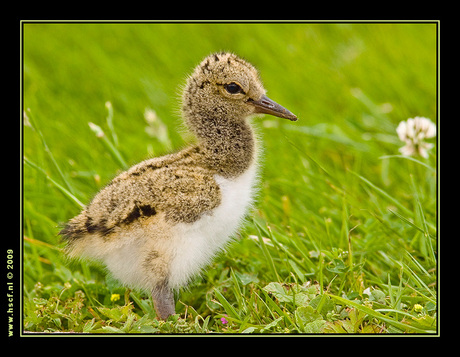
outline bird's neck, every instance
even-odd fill
[[[229,178],[238,176],[244,173],[253,163],[256,158],[256,145],[254,133],[249,123],[243,118],[239,119],[233,119],[209,116],[205,117],[188,118],[188,124],[197,137],[199,146],[203,155],[203,160],[205,165],[220,175]]]

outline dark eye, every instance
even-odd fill
[[[244,93],[243,89],[236,83],[234,82],[230,82],[232,83],[224,84],[224,88],[225,88],[227,92],[231,94]]]

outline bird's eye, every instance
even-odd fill
[[[244,93],[243,89],[237,83],[233,82],[229,83],[224,85],[225,90],[229,93],[231,94]]]

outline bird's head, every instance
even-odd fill
[[[241,120],[252,114],[263,113],[295,121],[297,117],[289,111],[266,96],[257,71],[251,64],[231,53],[214,53],[207,57],[197,66],[192,74],[188,79],[183,93],[182,108],[186,117],[195,114],[202,118],[213,117],[226,118],[230,120]]]

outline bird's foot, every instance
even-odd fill
[[[156,313],[158,318],[162,320],[166,320],[170,315],[175,315],[175,310],[174,295],[171,289],[167,288],[164,288],[159,291],[154,291],[152,294],[154,304]]]

